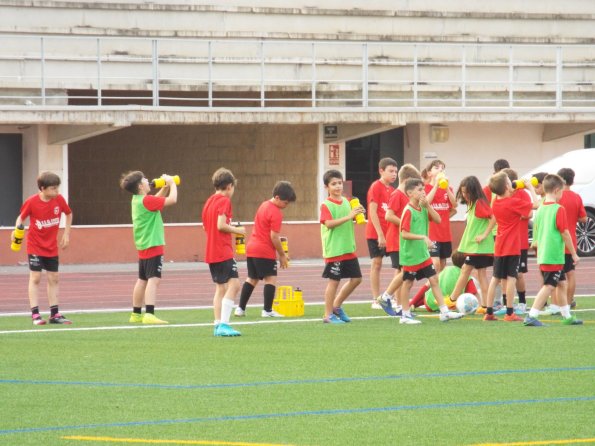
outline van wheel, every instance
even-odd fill
[[[595,256],[595,213],[591,210],[587,210],[587,221],[584,223],[577,223],[576,231],[577,235],[577,252],[579,256]]]

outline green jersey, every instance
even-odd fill
[[[419,235],[428,235],[429,223],[428,212],[426,208],[417,209],[410,204],[405,207],[401,219],[400,248],[400,255],[399,260],[402,266],[413,266],[421,264],[431,257],[425,240],[412,240],[404,239],[402,233],[403,227],[408,232]]]
[[[477,207],[478,203],[489,211],[489,206],[483,202],[475,201],[468,210],[466,220],[466,226],[457,251],[468,254],[494,254],[494,239],[490,233],[480,244],[475,241],[476,237],[484,233],[490,222],[490,218],[480,217],[476,216]]]
[[[558,212],[564,212],[564,209],[557,203],[544,203],[539,208],[535,217],[533,231],[533,236],[537,246],[537,256],[538,264],[543,265],[563,265],[565,262],[565,244],[562,235],[557,226],[557,216]]]
[[[349,220],[342,224],[331,229],[327,228],[325,224],[321,224],[321,235],[323,255],[324,258],[330,258],[337,257],[342,255],[354,253],[356,249],[355,236],[353,221]],[[343,196],[340,204],[335,201],[328,198],[324,201],[323,205],[327,207],[332,217],[332,221],[349,215],[351,208],[348,200]]]
[[[144,206],[143,201],[145,195],[133,195],[131,204],[133,229],[134,239],[137,250],[144,250],[152,247],[164,245],[164,229],[162,217],[160,211],[151,211]]]

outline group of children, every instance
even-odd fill
[[[365,232],[371,260],[370,279],[374,307],[381,307],[388,315],[400,317],[401,324],[421,324],[411,311],[430,295],[438,310],[440,322],[458,319],[464,315],[450,309],[464,291],[479,294],[484,321],[495,321],[500,314],[508,322],[523,321],[526,326],[541,326],[538,316],[548,297],[552,296],[551,313],[561,312],[563,324],[578,325],[583,323],[570,313],[575,289],[574,267],[577,263],[575,225],[587,218],[580,196],[569,190],[575,176],[571,169],[563,169],[557,174],[536,173],[537,187],[525,181],[526,190],[512,187],[519,179],[505,160],[497,160],[488,185],[483,188],[476,176],[464,177],[455,195],[444,173],[445,163],[435,159],[421,173],[410,163],[398,169],[395,159],[383,158],[379,163],[380,178],[370,186],[367,197],[368,219]],[[213,174],[212,181],[215,191],[203,206],[202,221],[206,236],[206,260],[214,283],[214,335],[224,337],[241,335],[230,324],[235,298],[240,292],[240,303],[235,309],[235,317],[245,316],[247,304],[258,282],[264,280],[264,317],[281,317],[272,307],[276,289],[277,259],[281,268],[287,268],[289,260],[281,241],[282,210],[297,199],[290,182],[280,181],[274,185],[271,199],[264,201],[256,212],[253,231],[246,247],[248,277],[240,289],[232,235],[245,236],[245,228],[232,224],[232,199],[237,181],[231,171],[222,167]],[[133,307],[129,323],[167,324],[154,315],[157,292],[161,276],[165,240],[161,210],[177,202],[177,187],[173,177],[162,175],[165,186],[152,196],[150,183],[142,172],[135,171],[122,175],[120,186],[132,194],[131,208],[134,240],[138,253],[138,278],[133,290]],[[323,322],[333,324],[351,322],[341,305],[363,280],[356,252],[354,219],[366,211],[362,205],[353,207],[343,194],[344,178],[339,170],[328,170],[322,177],[328,195],[320,207],[322,251],[325,264],[322,276],[328,280],[324,295],[325,305]],[[50,323],[71,324],[58,309],[58,231],[61,215],[66,214],[66,223],[60,246],[67,248],[73,213],[59,191],[60,177],[45,171],[37,178],[39,193],[26,200],[16,221],[17,227],[30,217],[27,245],[30,272],[29,296],[33,325],[43,325],[47,322],[39,314],[38,291],[42,268],[47,271],[47,289],[50,306]],[[535,209],[533,244],[544,283],[524,320],[515,313],[525,314],[526,309],[524,275],[527,271],[528,223]],[[449,219],[455,214],[458,202],[467,205],[466,226],[457,250],[453,253]],[[387,289],[380,294],[380,273],[384,256],[389,256],[395,273]],[[414,281],[427,279],[427,283],[410,302],[409,295]],[[496,287],[502,287],[503,308],[495,308]],[[454,273],[444,266],[451,255],[456,266]],[[475,269],[480,293],[469,278]],[[493,277],[488,283],[487,268],[493,266]],[[519,296],[519,307],[513,307],[515,291]],[[438,280],[442,270],[449,280]],[[349,280],[339,289],[341,279]],[[398,177],[398,188],[392,188]]]

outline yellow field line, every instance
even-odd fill
[[[498,443],[483,443],[471,445],[472,446],[525,446],[548,445],[561,445],[568,444],[591,443],[595,443],[595,438],[587,438],[583,439],[577,439],[555,440],[534,441],[524,442]]]
[[[189,445],[200,445],[223,446],[292,446],[287,444],[254,443],[240,442],[215,441],[203,440],[178,440],[156,439],[128,438],[105,437],[87,436],[63,436],[61,439],[70,440],[104,442],[121,443],[133,443],[156,444],[166,444]]]

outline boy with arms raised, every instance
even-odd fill
[[[329,197],[322,203],[320,220],[323,255],[325,262],[325,267],[322,277],[329,279],[325,292],[325,311],[323,322],[337,324],[350,322],[349,318],[342,308],[342,304],[353,291],[362,282],[362,276],[357,256],[353,223],[355,216],[364,212],[363,206],[352,209],[349,202],[343,195],[343,175],[337,170],[328,170],[323,176],[323,181]],[[337,295],[338,284],[342,278],[350,279],[340,290]]]
[[[258,209],[254,221],[254,229],[246,248],[248,276],[242,287],[239,306],[235,309],[235,315],[239,317],[245,316],[246,307],[254,289],[260,280],[264,280],[264,307],[261,314],[262,317],[283,317],[272,308],[276,290],[277,266],[277,254],[279,258],[279,262],[282,269],[287,268],[289,259],[282,246],[279,234],[280,234],[283,217],[281,210],[286,208],[290,203],[296,201],[296,194],[291,184],[287,181],[280,181],[275,184],[272,192],[273,198],[262,203]]]
[[[565,208],[558,203],[563,194],[564,180],[557,175],[547,175],[542,182],[546,195],[545,200],[537,212],[534,224],[534,237],[533,246],[537,248],[537,259],[544,283],[537,295],[527,317],[524,322],[524,326],[540,326],[544,325],[538,320],[539,313],[549,295],[555,289],[565,297],[567,284],[564,270],[565,258],[564,247],[569,251],[575,266],[579,261],[568,228]],[[563,318],[562,323],[566,325],[581,325],[582,321],[578,320],[570,312],[570,305],[566,301],[559,307]]]
[[[164,228],[161,213],[164,207],[174,205],[177,201],[177,187],[172,177],[168,175],[161,175],[167,186],[162,188],[154,195],[150,195],[151,186],[142,171],[134,171],[123,175],[120,182],[121,188],[133,194],[131,205],[134,240],[138,251],[139,261],[138,279],[133,290],[133,310],[129,320],[130,323],[156,324],[167,324],[167,322],[157,318],[154,314],[157,292],[161,277],[165,242],[164,237]],[[145,306],[145,316],[141,315],[143,302]]]
[[[425,195],[423,181],[419,179],[408,179],[405,184],[405,191],[410,201],[403,212],[401,220],[400,245],[400,260],[403,271],[403,284],[401,288],[401,303],[403,307],[400,324],[418,324],[422,322],[414,319],[410,311],[409,302],[409,293],[415,280],[420,280],[427,278],[440,310],[440,321],[445,321],[462,318],[463,314],[455,312],[450,312],[444,302],[443,296],[439,286],[437,275],[428,249],[434,245],[428,236],[430,220],[439,223],[440,217],[430,204]]]
[[[234,258],[234,250],[232,242],[232,234],[245,235],[245,228],[231,225],[232,213],[231,199],[235,190],[236,180],[232,172],[224,168],[220,168],[213,174],[212,182],[216,192],[209,197],[203,208],[202,215],[203,226],[207,236],[205,262],[209,264],[212,279],[215,284],[215,292],[213,300],[214,314],[214,336],[221,337],[241,336],[240,332],[232,328],[229,324],[230,318],[234,305],[234,300],[240,288],[238,276],[237,264]]]

